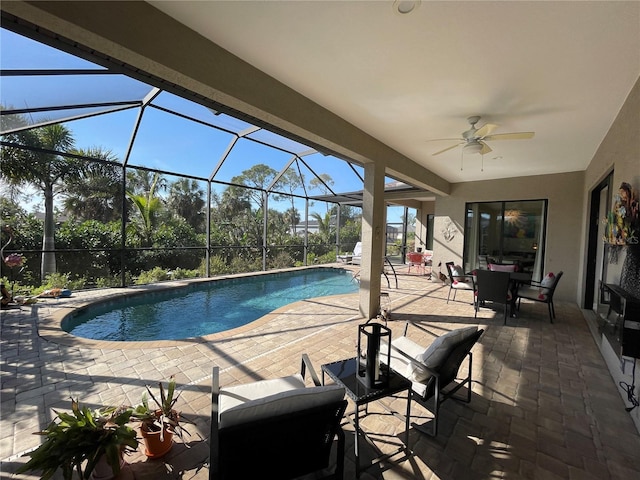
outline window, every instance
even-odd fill
[[[478,268],[486,268],[486,263],[517,264],[522,271],[531,272],[534,279],[541,279],[544,265],[544,252],[547,204],[547,200],[536,200],[532,201],[520,201],[468,203],[466,207],[465,243],[464,252],[465,272]]]

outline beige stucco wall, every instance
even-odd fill
[[[451,196],[437,198],[434,227],[434,267],[441,261],[445,274],[444,263],[448,261],[462,262],[465,207],[465,202],[508,201],[543,199],[548,199],[548,219],[544,271],[564,271],[564,275],[555,294],[558,299],[576,301],[580,254],[579,246],[583,240],[582,221],[584,214],[581,200],[583,192],[584,172],[570,173],[462,183],[452,185]],[[452,224],[458,230],[451,240],[447,242],[447,226],[450,234]]]
[[[640,191],[640,79],[638,79],[607,134],[600,145],[585,174],[585,189],[583,193],[583,202],[586,210],[584,229],[587,230],[586,222],[589,216],[590,195],[594,188],[613,170],[614,174],[611,196],[618,192],[618,188],[622,182],[627,182]],[[624,261],[625,250],[623,248],[616,264],[610,265],[607,270],[608,274],[605,280],[612,283],[619,283],[622,268]],[[583,255],[583,265],[587,262],[585,244]],[[584,281],[580,288],[584,290]]]
[[[614,187],[619,186],[622,181],[626,181],[638,188],[640,187],[640,77],[634,86],[607,134],[601,144],[586,171],[585,178],[585,206],[590,192],[611,170],[615,168],[614,179]]]

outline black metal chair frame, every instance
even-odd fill
[[[548,308],[550,323],[552,323],[556,316],[553,301],[554,292],[560,280],[563,275],[563,271],[560,271],[555,277],[554,283],[549,287],[545,287],[539,282],[532,281],[530,285],[538,288],[542,290],[542,293],[546,295],[546,299],[540,299],[539,297],[532,295],[529,296],[518,291],[517,296],[517,309],[520,310],[520,302],[521,298],[548,304]]]
[[[431,436],[436,436],[438,431],[439,410],[442,403],[451,398],[470,404],[472,392],[472,354],[471,350],[483,333],[484,329],[478,329],[474,334],[452,346],[439,367],[431,369],[392,345],[392,349],[413,364],[429,372],[432,376],[428,381],[424,395],[418,394],[412,389],[411,398],[419,404],[433,413],[432,427],[431,431],[421,426],[416,426],[417,430]],[[459,371],[465,359],[467,359],[467,369],[466,376],[457,382]],[[453,396],[464,386],[468,387],[465,397]],[[406,336],[409,322],[406,323],[403,336]],[[451,383],[456,383],[453,388],[445,390]]]
[[[449,303],[450,296],[452,290],[454,291],[453,300],[455,301],[457,290],[464,290],[475,291],[475,280],[471,274],[467,275],[454,275],[452,269],[454,262],[446,262],[445,266],[446,266],[448,274],[450,281],[450,288],[448,294],[447,303]],[[458,277],[462,279],[464,283],[471,283],[472,288],[458,288],[454,287],[454,283]]]
[[[510,283],[510,273],[506,272],[485,270],[478,270],[476,273],[476,283],[475,312],[474,317],[477,317],[478,310],[488,302],[502,304],[504,311],[504,323],[506,324],[509,313],[509,308],[512,300],[508,298]]]
[[[219,367],[213,367],[213,376],[210,449],[210,480],[264,478],[293,479],[306,474],[328,469],[331,455],[332,445],[337,442],[336,465],[333,474],[322,478],[342,479],[344,472],[345,435],[341,425],[343,416],[347,405],[347,399],[293,412],[273,416],[268,418],[220,428],[219,423]],[[321,386],[320,381],[306,354],[302,358],[301,372],[304,377],[308,369],[315,386]]]

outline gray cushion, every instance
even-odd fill
[[[344,387],[335,385],[308,387],[291,388],[296,382],[298,376],[282,379],[268,380],[251,384],[240,385],[221,390],[219,408],[219,427],[222,428],[306,409],[341,400],[345,394]],[[260,397],[255,397],[257,391],[271,392],[279,385],[283,390]],[[242,402],[237,390],[241,390],[250,397]],[[271,382],[271,385],[264,386],[264,382]]]
[[[392,341],[392,344],[409,355],[421,364],[431,369],[437,369],[447,357],[452,347],[456,344],[474,334],[477,330],[477,326],[471,326],[453,330],[436,338],[429,347],[421,352],[417,350],[414,343],[404,337]],[[429,371],[413,363],[408,362],[405,368],[406,372],[406,376],[415,382],[422,383],[426,383],[431,376]]]

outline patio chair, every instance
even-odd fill
[[[424,262],[425,262],[423,253],[418,252],[407,252],[408,268],[408,273],[411,273],[412,266],[420,275],[420,273],[424,274]]]
[[[504,313],[504,322],[506,325],[509,311],[509,307],[512,301],[510,289],[510,272],[501,271],[479,270],[476,273],[476,281],[475,312],[474,317],[476,317],[480,308],[485,306],[487,302],[494,304],[499,304],[503,305]]]
[[[517,305],[517,309],[520,310],[520,300],[523,298],[534,301],[548,304],[548,309],[550,321],[551,324],[555,318],[555,311],[553,301],[554,292],[563,274],[563,271],[561,271],[555,275],[551,272],[546,275],[541,282],[533,282],[529,285],[524,285],[519,287],[516,295]]]
[[[344,433],[340,424],[347,404],[344,387],[336,385],[322,386],[306,354],[303,354],[300,374],[221,388],[219,384],[219,367],[213,367],[212,406],[210,448],[210,480],[264,478],[292,479],[311,473],[321,473],[323,478],[343,479],[344,465]],[[332,445],[337,437],[335,468],[330,467]],[[304,378],[308,370],[315,386],[306,388]]]
[[[353,264],[359,265],[361,263],[362,247],[362,242],[357,242],[354,247],[352,254],[341,255],[337,255],[337,261],[342,263]]]
[[[489,263],[488,256],[486,255],[478,255],[478,268],[483,270],[487,270],[489,269],[488,265]]]
[[[436,338],[427,349],[411,340],[407,336],[409,322],[406,322],[403,335],[392,340],[391,365],[392,369],[412,381],[412,392],[411,399],[432,412],[433,416],[431,429],[426,428],[425,425],[415,426],[418,431],[433,436],[437,435],[440,404],[451,398],[467,403],[471,401],[472,385],[472,355],[471,350],[485,330],[472,326],[456,329]],[[465,358],[469,361],[463,378],[456,381],[461,366]],[[467,390],[466,396],[461,397],[453,395],[466,385]],[[415,328],[425,329],[413,324]]]
[[[453,290],[453,300],[455,301],[457,290],[469,290],[473,292],[476,290],[474,277],[471,274],[467,275],[461,267],[454,264],[454,262],[447,262],[446,265],[450,282],[450,288],[448,294],[447,303],[448,303]]]

